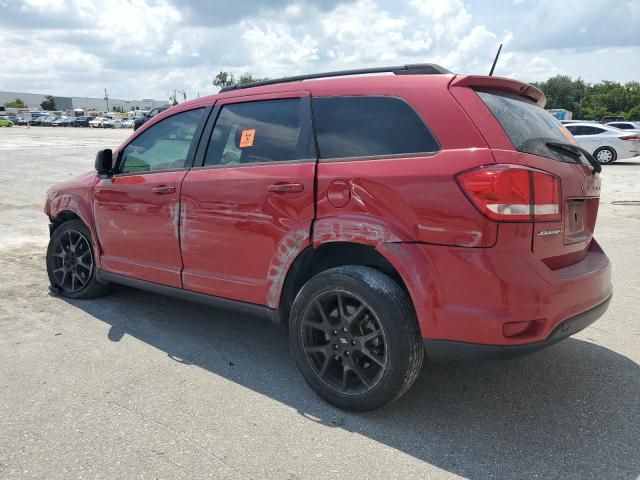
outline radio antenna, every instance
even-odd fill
[[[489,76],[493,76],[493,73],[501,51],[503,45],[502,42],[499,46],[498,50],[495,57],[489,73]]]

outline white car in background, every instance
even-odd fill
[[[112,128],[123,128],[123,120],[120,118],[110,118],[109,121],[111,122]]]
[[[112,120],[109,119],[105,117],[97,117],[90,121],[89,122],[89,126],[93,128],[113,128],[114,126]]]
[[[627,131],[627,132],[640,133],[640,122],[626,121],[621,121],[617,122],[610,122],[605,125],[616,128]]]
[[[583,120],[578,119],[574,120],[560,120],[560,123],[564,125],[568,124],[583,123],[598,123],[597,121],[593,120]]]
[[[133,128],[134,123],[134,119],[124,119],[121,124],[122,128]]]
[[[624,159],[633,157],[640,154],[640,134],[636,134],[632,132],[627,132],[611,126],[588,123],[580,123],[566,124],[564,126],[575,138],[579,145],[593,155],[600,164],[608,164],[612,163],[618,159]]]

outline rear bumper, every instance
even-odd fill
[[[477,346],[480,351],[485,346],[490,350],[493,346],[539,348],[556,335],[561,324],[605,304],[612,294],[611,271],[609,260],[595,239],[591,240],[584,259],[569,266],[553,270],[531,252],[531,226],[509,224],[501,233],[508,241],[519,236],[521,244],[512,241],[492,248],[471,248],[418,244],[385,244],[384,249],[379,249],[399,271],[411,296],[415,308],[422,337],[428,344],[437,345],[457,344]],[[518,325],[526,325],[525,329],[517,331]],[[514,232],[510,237],[506,236],[509,228]]]
[[[429,360],[434,361],[468,360],[479,359],[500,359],[517,358],[530,354],[547,347],[554,345],[586,328],[602,316],[607,310],[612,297],[610,296],[604,302],[585,312],[572,317],[560,323],[545,340],[533,343],[517,345],[488,345],[442,340],[436,340],[422,339]]]
[[[624,141],[620,141],[619,143],[625,143],[622,146],[618,145],[616,149],[618,159],[625,159],[632,158],[640,154],[640,143],[637,141],[631,141],[628,140]]]

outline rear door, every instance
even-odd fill
[[[542,108],[545,100],[538,90],[518,82],[495,78],[496,85],[490,83],[494,80],[481,77],[477,83],[473,77],[459,83],[453,82],[452,93],[463,102],[465,108],[487,140],[497,163],[522,165],[553,174],[560,180],[559,220],[550,222],[546,221],[534,223],[532,231],[532,251],[552,269],[560,268],[580,261],[586,254],[594,231],[600,196],[600,179],[584,159],[549,144],[575,144],[573,137],[554,117]],[[550,195],[546,192],[534,190],[534,195]]]
[[[418,77],[413,88],[394,88],[395,96],[360,90],[348,95],[336,95],[332,92],[314,91],[313,116],[320,157],[317,178],[317,218],[314,228],[314,242],[353,241],[375,245],[391,241],[417,241],[435,244],[477,247],[492,245],[495,241],[496,225],[469,207],[464,195],[452,178],[452,173],[493,161],[490,153],[462,110],[446,92],[446,85],[422,83]]]
[[[218,101],[198,150],[196,165],[186,176],[182,187],[181,240],[184,268],[182,276],[184,289],[246,302],[276,307],[280,288],[289,265],[300,251],[307,245],[314,216],[314,182],[316,158],[310,121],[309,96],[307,92],[288,92],[283,94],[255,95]]]

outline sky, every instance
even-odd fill
[[[186,91],[189,99],[217,92],[211,81],[219,71],[247,72],[260,77],[276,77],[335,70],[416,63],[437,63],[456,73],[487,74],[499,43],[505,43],[495,74],[525,81],[540,81],[561,73],[591,82],[640,80],[640,0],[323,0],[0,0],[0,91],[43,93],[65,96],[102,96],[105,87],[113,99],[167,98],[174,89]]]

